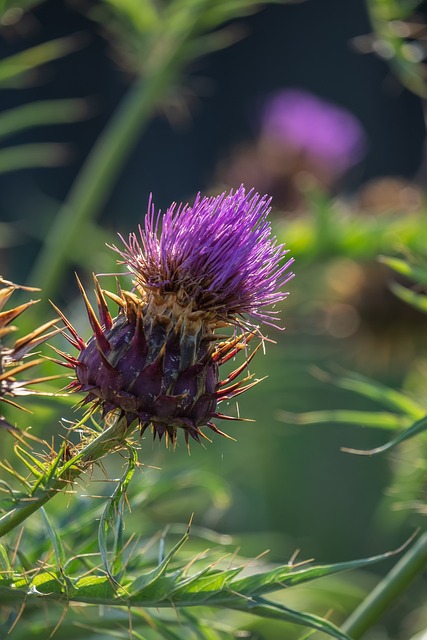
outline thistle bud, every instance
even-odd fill
[[[222,382],[219,376],[219,367],[246,347],[248,341],[260,333],[253,321],[274,325],[276,316],[270,306],[287,296],[280,289],[294,275],[287,270],[293,261],[281,262],[287,252],[272,237],[268,218],[270,200],[252,192],[246,194],[243,185],[239,190],[211,198],[197,197],[193,205],[172,205],[162,217],[150,202],[144,225],[127,239],[121,238],[123,247],[112,247],[133,276],[134,291],[119,290],[117,294],[104,291],[95,277],[95,285],[99,320],[81,286],[93,334],[87,344],[77,333],[66,318],[62,316],[69,330],[69,340],[80,352],[77,358],[61,353],[77,376],[69,388],[87,393],[84,403],[101,410],[104,416],[113,411],[129,423],[138,420],[142,433],[150,426],[154,436],[164,437],[175,445],[178,428],[183,429],[187,443],[190,437],[198,441],[205,436],[201,429],[204,425],[223,435],[211,420],[216,419],[236,419],[219,413],[217,405],[238,395],[258,382],[249,375],[239,381],[233,382],[247,367],[256,350]],[[119,307],[118,315],[112,319],[105,298],[111,298]],[[228,326],[234,327],[233,337],[221,336],[217,331]]]

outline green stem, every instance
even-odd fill
[[[427,532],[424,532],[397,563],[394,567],[368,596],[346,621],[341,628],[355,640],[361,637],[371,626],[377,622],[382,615],[390,606],[404,591],[411,582],[427,565]]]
[[[127,94],[92,149],[69,194],[52,225],[45,239],[44,245],[31,274],[29,280],[36,283],[43,289],[45,298],[53,297],[72,253],[72,247],[81,242],[81,234],[86,222],[92,220],[105,203],[113,188],[118,175],[154,109],[158,104],[183,62],[181,50],[186,38],[179,38],[170,42],[166,41],[154,57],[155,62],[144,76],[139,78]]]
[[[20,524],[57,494],[63,492],[68,483],[72,483],[75,479],[84,473],[88,467],[94,462],[123,444],[130,433],[135,428],[134,424],[127,426],[125,419],[120,419],[103,431],[68,461],[62,463],[56,458],[45,471],[44,478],[49,479],[44,486],[41,481],[33,491],[18,500],[14,508],[7,512],[0,520],[0,537],[8,533]]]

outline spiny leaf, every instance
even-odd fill
[[[15,446],[15,453],[21,460],[33,475],[38,479],[42,477],[45,470],[45,466],[38,460],[22,447],[17,444]]]
[[[290,587],[341,571],[363,567],[384,559],[397,552],[383,554],[370,558],[331,565],[310,566],[300,565],[295,567],[289,565],[267,570],[245,578],[236,578],[242,567],[224,570],[216,569],[213,564],[189,578],[183,578],[187,567],[181,567],[170,573],[166,573],[167,566],[188,537],[188,531],[167,556],[155,569],[133,579],[129,578],[120,586],[105,575],[86,575],[73,581],[71,590],[61,583],[50,570],[45,570],[36,574],[28,584],[28,573],[14,577],[13,587],[8,579],[0,573],[0,594],[4,603],[15,601],[18,595],[30,606],[33,600],[45,596],[51,601],[62,602],[64,598],[73,603],[103,604],[122,607],[178,608],[185,610],[199,605],[246,612],[269,618],[273,618],[316,629],[340,640],[347,640],[347,636],[329,621],[305,612],[299,612],[284,606],[264,600],[261,595],[286,587]],[[9,589],[1,588],[7,585]]]
[[[64,590],[60,581],[50,571],[43,571],[36,574],[32,579],[28,588],[28,595],[35,594],[47,595],[62,594]]]
[[[271,592],[286,587],[294,586],[320,578],[328,576],[345,571],[363,568],[379,562],[392,556],[401,551],[400,547],[399,549],[363,559],[332,564],[331,565],[297,566],[288,565],[276,568],[272,570],[249,576],[233,582],[230,586],[232,590],[247,596],[253,596]]]
[[[153,570],[141,576],[135,580],[130,591],[130,595],[134,598],[141,595],[146,587],[150,585],[163,575],[172,559],[189,538],[189,528],[186,532],[169,553],[165,557],[161,563]]]
[[[73,596],[73,601],[88,601],[104,603],[108,602],[112,605],[117,604],[122,604],[121,602],[117,602],[117,591],[115,586],[108,577],[102,576],[85,576],[74,582],[75,593]]]
[[[232,583],[233,578],[242,571],[242,566],[234,569],[210,572],[205,575],[198,574],[187,580],[175,590],[172,593],[174,601],[186,598],[194,601],[200,603],[212,598],[218,597],[220,593],[229,588],[234,590],[234,583]]]

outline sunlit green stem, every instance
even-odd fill
[[[124,419],[115,422],[87,444],[75,455],[69,460],[63,461],[56,458],[46,470],[41,481],[37,483],[32,491],[18,499],[15,506],[0,519],[0,537],[6,534],[15,528],[57,494],[66,490],[67,484],[72,482],[83,473],[94,462],[123,444],[130,432],[134,429],[134,424],[129,427]]]
[[[164,25],[164,30],[152,44],[143,74],[129,91],[93,147],[70,192],[46,236],[43,247],[29,280],[43,289],[45,298],[53,297],[72,253],[72,247],[79,244],[87,222],[93,220],[110,195],[118,175],[153,113],[186,62],[186,47],[196,25],[204,2],[200,2],[198,11],[189,12],[177,27],[173,22]]]
[[[60,281],[66,267],[72,246],[81,241],[81,234],[86,221],[92,220],[106,201],[113,187],[121,168],[135,144],[146,123],[154,105],[167,85],[171,74],[171,67],[168,74],[166,68],[148,82],[141,78],[129,91],[122,103],[93,148],[69,194],[53,223],[47,235],[41,252],[28,281],[37,283],[43,290],[46,298],[54,296],[57,286]]]
[[[384,578],[345,622],[342,627],[354,640],[360,638],[369,628],[373,626],[390,606],[404,591],[408,585],[427,565],[427,532],[424,532]]]

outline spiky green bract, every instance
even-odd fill
[[[42,359],[34,357],[31,351],[52,336],[56,334],[59,330],[47,331],[57,322],[57,318],[38,327],[28,334],[16,340],[9,345],[4,342],[4,338],[14,332],[17,328],[11,324],[17,317],[38,301],[30,301],[8,310],[2,310],[14,292],[18,289],[24,289],[28,291],[37,291],[37,289],[19,286],[5,280],[0,275],[0,403],[5,403],[17,408],[22,409],[12,398],[20,397],[38,393],[27,387],[42,383],[59,376],[40,377],[26,380],[17,379],[16,376],[40,364]],[[0,413],[0,427],[10,430],[17,430],[3,417]]]

